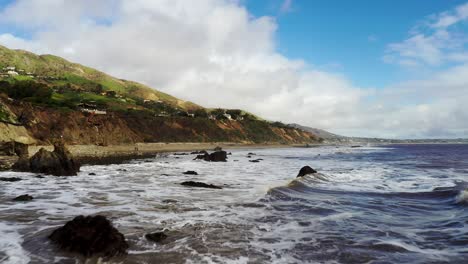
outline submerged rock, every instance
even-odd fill
[[[21,171],[48,174],[58,176],[76,176],[80,168],[80,164],[74,160],[71,154],[65,146],[61,143],[54,144],[54,151],[50,152],[42,148],[34,155],[28,160],[25,156],[21,157],[18,162],[13,165],[13,169],[17,171]]]
[[[109,257],[127,254],[127,250],[129,246],[125,240],[124,235],[119,232],[106,217],[98,215],[96,216],[77,216],[71,221],[67,222],[64,226],[57,229],[49,236],[50,240],[63,250],[75,253],[78,253],[87,257],[96,255],[99,256]]]
[[[309,174],[314,174],[318,172],[309,166],[303,166],[305,167],[301,168],[297,177],[302,177]]]
[[[195,171],[187,171],[182,174],[189,175],[197,175],[199,174]]]
[[[217,189],[221,189],[223,188],[212,184],[208,184],[201,182],[190,181],[186,181],[186,182],[181,183],[181,185],[186,186],[194,187],[205,188]]]
[[[23,179],[16,177],[0,177],[0,181],[11,182],[15,182],[20,181]]]
[[[21,195],[13,199],[13,201],[29,201],[33,200],[33,197],[27,194],[23,195]]]
[[[168,237],[164,232],[156,232],[154,233],[150,233],[145,235],[145,238],[148,240],[159,243],[160,242]]]

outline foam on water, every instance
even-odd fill
[[[228,163],[211,163],[192,160],[193,156],[161,155],[153,159],[135,160],[128,164],[84,166],[77,177],[54,177],[36,178],[33,174],[1,172],[0,176],[22,177],[22,181],[14,183],[1,183],[0,196],[0,224],[9,222],[0,226],[0,241],[0,259],[20,257],[19,263],[33,262],[38,263],[52,262],[60,252],[48,246],[44,237],[54,228],[80,214],[101,214],[108,216],[129,241],[131,249],[125,263],[148,263],[157,258],[160,262],[181,263],[286,263],[346,263],[351,258],[395,260],[391,254],[372,247],[375,241],[368,241],[369,237],[380,238],[380,243],[391,243],[408,251],[401,256],[401,262],[419,262],[417,260],[460,260],[461,248],[455,244],[465,241],[466,228],[462,221],[466,214],[461,208],[431,196],[398,197],[398,193],[416,193],[430,192],[436,187],[453,187],[458,180],[463,180],[464,175],[453,168],[423,169],[415,167],[426,162],[415,159],[389,159],[396,148],[366,147],[362,148],[336,147],[296,148],[233,151]],[[144,238],[145,233],[166,229],[169,237],[163,244],[154,244]],[[222,186],[222,190],[191,188],[179,185],[186,180],[199,181]],[[320,172],[320,177],[313,175],[296,179],[299,169],[307,164]],[[36,198],[28,203],[13,203],[11,199],[27,192]],[[247,157],[248,152],[257,152],[256,158],[265,159],[259,163],[251,163]],[[466,202],[467,193],[465,189],[457,197],[458,204]],[[200,175],[183,175],[186,170],[196,170]],[[70,256],[58,256],[66,260]],[[448,225],[444,230],[437,227]]]

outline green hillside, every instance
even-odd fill
[[[162,92],[150,88],[144,85],[135,82],[119,79],[108,75],[104,73],[82,65],[70,62],[62,58],[51,55],[38,55],[22,50],[12,50],[0,45],[0,71],[2,71],[2,79],[12,83],[18,81],[32,81],[38,83],[44,84],[54,89],[54,94],[53,96],[56,100],[69,98],[74,91],[82,93],[87,92],[96,94],[96,96],[84,96],[100,101],[106,101],[111,102],[113,106],[120,105],[123,107],[134,105],[136,100],[145,100],[163,103],[177,109],[190,110],[201,108],[193,103],[181,100]],[[8,72],[7,67],[14,67],[18,75],[8,76]],[[57,95],[57,91],[62,92],[63,96]],[[108,91],[110,96],[102,96]],[[109,100],[113,97],[120,99],[118,100]],[[129,103],[124,103],[123,99]]]

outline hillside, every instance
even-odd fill
[[[266,121],[245,111],[233,109],[207,109],[190,102],[184,101],[141,84],[116,78],[91,68],[74,63],[53,55],[37,55],[23,50],[11,50],[0,46],[0,122],[3,131],[0,135],[0,141],[16,140],[20,138],[25,142],[49,143],[57,138],[63,138],[68,144],[94,144],[98,145],[125,144],[140,142],[216,142],[273,143],[312,143],[320,140],[314,134],[279,123]]]

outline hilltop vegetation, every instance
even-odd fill
[[[227,141],[261,143],[273,142],[280,143],[303,143],[319,140],[315,136],[302,130],[293,128],[279,122],[268,122],[242,110],[234,109],[207,109],[190,102],[181,100],[138,83],[115,78],[93,69],[50,55],[39,55],[19,50],[10,50],[0,45],[0,95],[0,122],[6,122],[26,127],[33,138],[41,142],[51,142],[54,137],[62,137],[71,144],[115,144],[141,142],[188,142]]]

